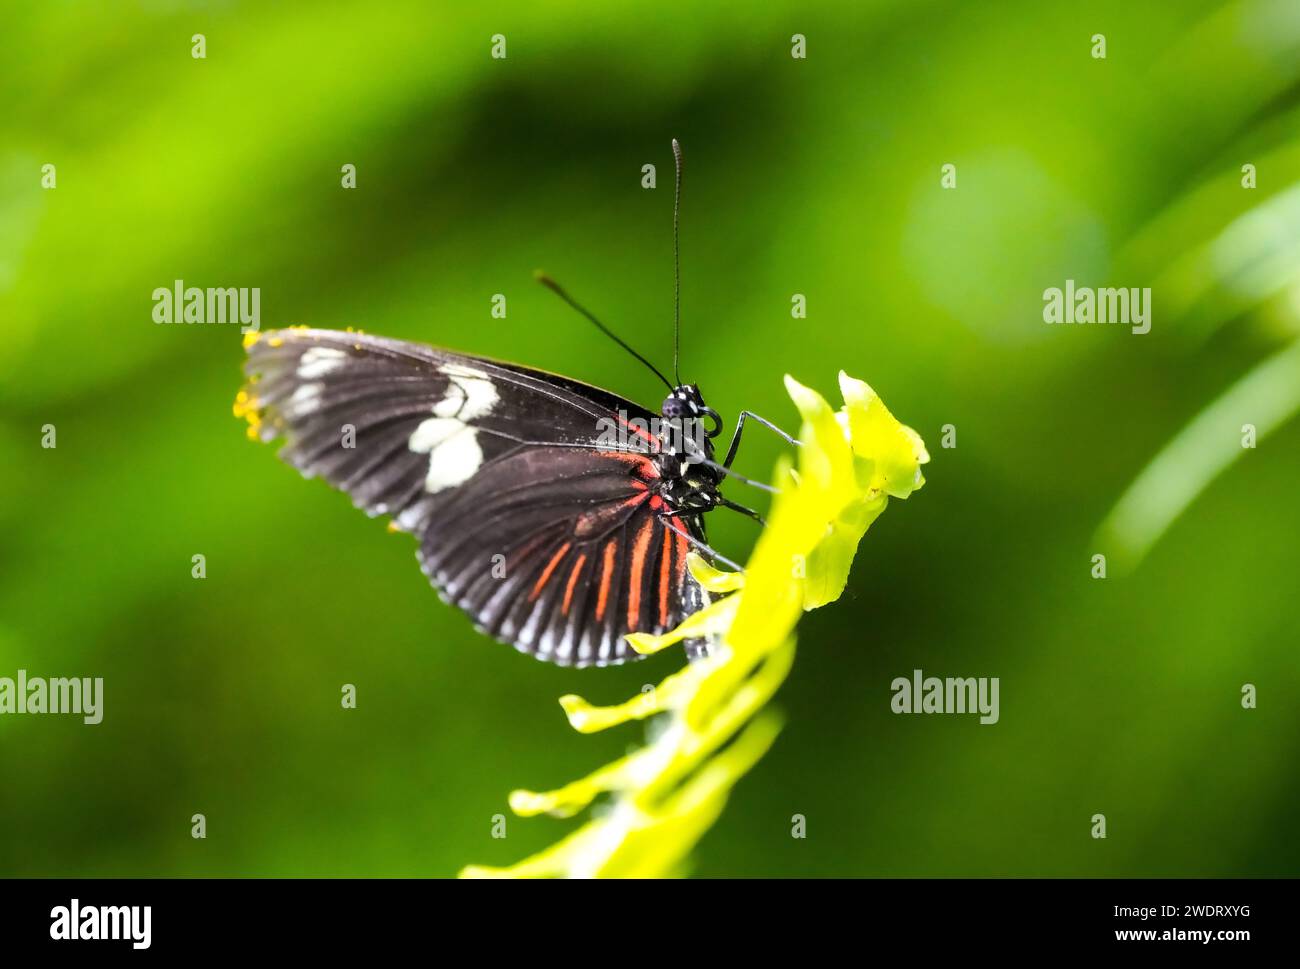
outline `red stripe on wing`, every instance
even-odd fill
[[[652,435],[645,429],[634,425],[620,414],[618,418],[620,424],[629,431],[645,440],[649,445],[652,451],[658,452],[660,449],[660,443],[658,439]]]
[[[608,603],[608,596],[613,576],[616,551],[616,541],[611,539],[604,548],[602,577],[598,593],[596,616],[597,621],[603,621]]]
[[[554,571],[571,547],[571,543],[565,542],[555,553],[542,572],[530,595],[530,600],[536,600]]]
[[[581,553],[576,560],[567,584],[561,610],[562,615],[567,615],[569,611],[575,586],[579,575],[585,562],[587,557],[585,553]]]
[[[643,575],[654,527],[654,519],[647,517],[642,523],[634,539],[632,553],[627,619],[628,631],[636,631],[639,622]]]
[[[672,534],[665,528],[663,547],[660,562],[659,620],[659,627],[667,627],[670,609],[669,589],[672,569],[671,564]]]
[[[635,467],[642,477],[648,479],[660,477],[659,469],[651,458],[643,454],[625,451],[608,451],[602,450],[595,453],[600,455]]]

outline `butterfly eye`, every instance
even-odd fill
[[[669,396],[664,401],[661,409],[664,417],[669,418],[676,418],[683,417],[690,413],[690,408],[688,403],[680,398],[675,396]]]

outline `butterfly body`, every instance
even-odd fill
[[[248,419],[252,438],[286,441],[279,455],[307,477],[322,477],[370,515],[391,515],[390,529],[416,535],[420,566],[443,598],[468,613],[480,630],[540,659],[571,666],[605,666],[640,658],[623,639],[628,632],[662,633],[709,601],[686,567],[691,547],[705,548],[702,515],[722,501],[712,442],[721,425],[693,385],[675,386],[657,415],[607,391],[549,373],[401,341],[348,332],[293,328],[256,334],[247,341],[249,379],[236,402],[235,413]]]

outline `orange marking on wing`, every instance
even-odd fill
[[[635,466],[642,476],[648,478],[659,478],[659,470],[651,458],[643,454],[626,451],[602,451],[597,452],[602,456],[631,466]]]
[[[676,578],[680,584],[683,580],[685,575],[687,564],[687,554],[689,550],[689,543],[685,535],[679,533],[678,540],[678,556],[676,562]]]
[[[557,551],[544,569],[542,573],[529,596],[530,601],[535,601],[561,560],[570,549],[570,543],[565,542]]]
[[[657,451],[660,449],[660,441],[652,435],[645,429],[634,425],[625,418],[620,415],[618,419],[620,423],[628,430],[642,438],[650,445],[652,450]]]
[[[687,554],[689,550],[689,537],[684,525],[677,519],[673,519],[666,521],[675,536],[675,542],[677,550],[677,557],[674,564],[675,578],[679,584],[683,581],[687,564]]]
[[[608,595],[613,575],[614,562],[616,551],[616,542],[612,539],[605,545],[601,584],[599,589],[596,616],[598,621],[603,619],[606,610]]]
[[[585,563],[586,555],[587,554],[583,553],[578,556],[568,581],[562,605],[562,614],[567,615],[570,607],[573,593],[579,573]]]
[[[653,519],[647,518],[633,540],[627,620],[628,631],[635,631],[639,622],[642,579],[646,557],[653,530]]]
[[[662,628],[667,626],[669,613],[669,586],[671,574],[671,564],[672,536],[670,531],[665,530],[662,554],[660,565],[659,614],[659,624]]]

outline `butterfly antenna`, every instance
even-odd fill
[[[648,368],[671,390],[675,387],[654,365],[606,326],[589,311],[573,299],[563,288],[544,272],[539,270],[534,273],[536,280],[552,291],[570,306],[585,317],[606,335]]]
[[[674,374],[677,384],[681,385],[679,369],[680,323],[680,265],[679,218],[683,163],[682,151],[679,142],[674,138],[671,143],[675,162],[675,183],[673,233],[674,241]]]

